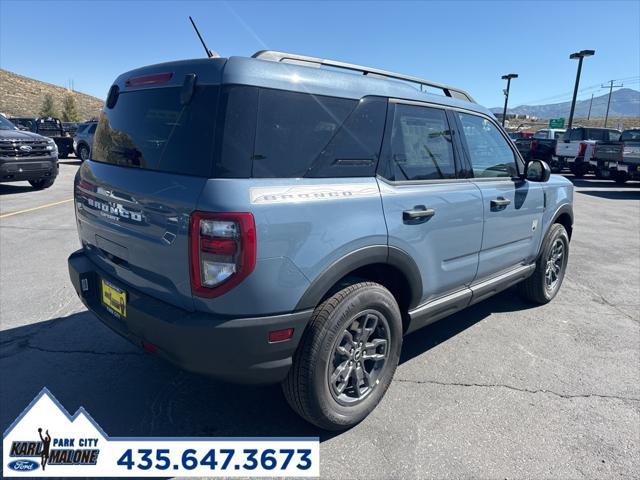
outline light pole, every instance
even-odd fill
[[[569,58],[572,59],[577,59],[579,60],[573,95],[570,112],[568,125],[567,128],[567,133],[572,128],[574,112],[575,108],[576,100],[581,72],[583,59],[584,57],[591,56],[595,54],[595,50],[582,50],[582,51],[571,54]],[[566,141],[570,141],[569,140],[570,133],[566,137]]]
[[[609,86],[603,85],[602,84],[601,88],[609,88],[608,100],[606,112],[605,117],[604,126],[606,129],[607,125],[609,112],[611,100],[612,90],[614,88],[619,88],[625,86],[622,84],[618,85],[614,85],[614,80],[609,81]]]
[[[510,86],[511,79],[516,78],[518,78],[518,74],[510,74],[504,75],[501,77],[503,80],[507,80],[507,86],[504,92],[505,97],[505,101],[502,120],[502,125],[504,128],[506,118],[508,101]]]

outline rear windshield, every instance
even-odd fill
[[[629,130],[623,132],[620,139],[622,141],[640,141],[640,130]]]
[[[155,88],[120,93],[113,109],[106,108],[102,113],[95,134],[92,155],[92,159],[101,162],[124,166],[150,170],[199,176],[210,176],[214,131],[219,88],[214,86],[201,86],[196,88],[189,103],[183,104],[180,99],[181,87]]]

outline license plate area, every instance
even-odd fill
[[[122,319],[126,318],[127,308],[126,301],[127,303],[127,293],[122,289],[103,279],[101,279],[101,300],[104,307],[117,318]]]

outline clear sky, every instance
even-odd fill
[[[338,59],[418,76],[464,88],[488,108],[502,105],[503,73],[518,73],[520,77],[512,82],[510,105],[552,103],[570,100],[578,62],[568,59],[570,53],[583,49],[596,49],[596,56],[585,59],[579,99],[605,93],[600,84],[612,79],[621,79],[626,86],[639,89],[640,73],[640,1],[532,2],[505,1],[395,2],[336,2],[92,1],[53,1],[41,2],[0,0],[0,67],[17,73],[59,85],[67,85],[72,78],[76,90],[104,98],[111,83],[118,74],[132,68],[159,62],[203,56],[204,52],[187,19],[188,14],[194,17],[210,48],[223,56],[252,54],[259,49],[274,49]]]

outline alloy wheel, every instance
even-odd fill
[[[545,286],[549,292],[553,292],[557,287],[563,271],[565,258],[565,245],[561,238],[557,238],[554,242],[548,257],[545,269]]]
[[[387,361],[390,341],[389,325],[384,315],[376,310],[366,310],[354,316],[349,322],[335,343],[329,364],[327,374],[330,390],[333,396],[339,403],[350,405],[362,402],[374,390],[378,383]]]

